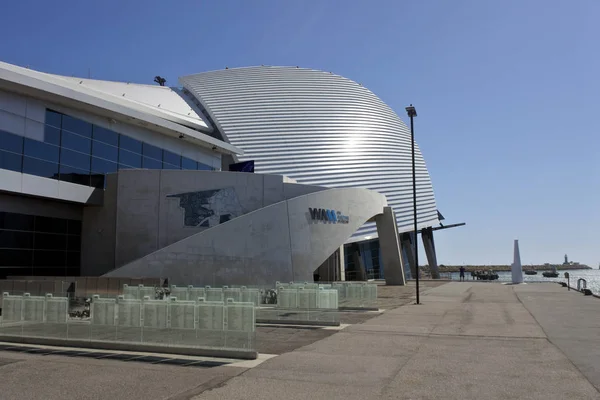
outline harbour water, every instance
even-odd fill
[[[542,274],[543,271],[538,271],[538,275],[523,275],[524,279],[524,282],[564,282],[568,281],[564,277],[564,272],[569,272],[570,276],[570,283],[571,287],[576,287],[578,278],[584,278],[587,282],[587,288],[591,290],[595,294],[600,294],[600,269],[583,269],[581,270],[575,270],[565,271],[561,270],[557,271],[559,273],[559,277],[555,278],[545,278]],[[498,271],[497,273],[499,277],[498,282],[511,282],[511,271]],[[459,280],[459,273],[457,272],[449,273],[451,280]],[[466,272],[465,280],[471,280],[472,278],[470,272]]]

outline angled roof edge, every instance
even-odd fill
[[[197,145],[202,146],[223,154],[243,154],[242,150],[230,144],[188,127],[174,121],[171,116],[151,106],[122,99],[116,96],[88,88],[60,77],[20,67],[0,61],[0,88],[42,98],[47,101],[60,103],[67,106],[80,109],[97,114],[99,109],[107,111],[116,119],[146,127],[151,124],[159,132],[171,136],[182,136]],[[206,132],[212,132],[212,127],[207,127]]]

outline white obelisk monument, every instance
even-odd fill
[[[512,283],[514,284],[523,283],[523,275],[521,262],[520,258],[520,254],[518,240],[514,240],[514,259],[512,265]]]

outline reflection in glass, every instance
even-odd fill
[[[16,153],[22,154],[23,148],[23,137],[6,132],[0,130],[0,150],[5,150]]]
[[[186,157],[182,157],[181,160],[182,165],[182,169],[189,170],[197,170],[198,168],[198,162],[195,161]]]
[[[80,134],[78,135],[84,136],[91,139],[92,131],[92,124],[89,123],[77,118],[72,117],[67,115],[62,115],[62,129],[70,132]]]
[[[48,161],[55,163],[58,163],[59,159],[59,147],[53,145],[28,138],[24,138],[24,155]]]
[[[88,173],[90,169],[90,157],[89,155],[66,149],[62,149],[61,155],[60,164],[69,166],[77,168]]]
[[[199,162],[198,162],[198,170],[204,170],[211,171],[215,169],[210,166]]]
[[[92,155],[111,161],[116,162],[118,161],[118,148],[110,145],[95,141],[93,141],[92,146]]]
[[[115,132],[95,125],[93,127],[93,138],[94,140],[109,144],[114,146],[118,146],[119,135]]]
[[[133,168],[141,168],[141,155],[122,149],[120,149],[119,152],[119,163],[125,165],[129,166]]]
[[[146,143],[143,143],[143,156],[153,158],[157,160],[162,160],[162,149],[159,148],[155,146],[150,145]]]
[[[90,186],[90,177],[89,170],[84,170],[64,165],[60,165],[60,180],[72,183],[81,185]]]
[[[163,164],[169,164],[172,166],[178,167],[175,169],[180,169],[181,167],[181,156],[173,153],[166,150],[164,150],[163,153]],[[169,169],[174,169],[170,167],[169,167]]]
[[[117,163],[98,158],[92,156],[92,163],[91,170],[96,173],[100,173],[104,174],[109,173],[113,173],[117,172]]]
[[[139,141],[129,137],[122,135],[120,135],[120,140],[119,145],[120,149],[124,149],[135,153],[141,154],[142,152],[142,142]]]
[[[91,147],[91,141],[90,139],[62,130],[62,136],[61,147],[66,148],[89,154]]]
[[[151,158],[143,157],[142,164],[142,168],[151,169],[162,169],[162,162]]]
[[[0,168],[14,171],[21,172],[22,166],[22,155],[3,151],[0,151]]]
[[[54,179],[58,179],[58,164],[45,161],[33,158],[27,157],[23,157],[23,173],[27,174],[36,175],[42,177],[50,178]]]

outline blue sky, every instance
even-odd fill
[[[68,1],[54,2],[24,0],[3,4],[0,49],[0,60],[52,73],[150,84],[157,73],[175,85],[178,76],[215,69],[252,65],[295,65],[331,71],[364,84],[404,117],[404,107],[412,102],[417,108],[416,134],[432,178],[438,206],[448,222],[467,222],[467,226],[436,234],[439,263],[511,263],[513,239],[519,238],[523,264],[561,261],[564,254],[595,267],[600,261],[598,246],[600,163],[600,121],[594,111],[600,107],[600,23],[600,2],[593,0],[558,1],[552,0],[456,1],[349,1],[308,0],[302,1],[264,0],[162,1]]]

